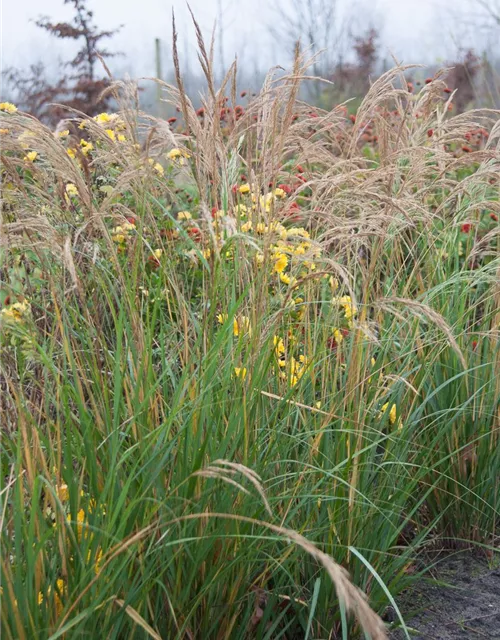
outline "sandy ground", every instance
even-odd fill
[[[471,555],[457,554],[439,563],[431,576],[441,583],[435,586],[426,581],[419,585],[411,593],[405,594],[398,605],[402,611],[407,626],[413,630],[412,639],[425,640],[500,639],[500,568],[498,561],[493,568],[486,560]],[[390,635],[392,640],[402,640],[407,636],[399,630]]]

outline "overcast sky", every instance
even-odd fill
[[[433,63],[452,58],[457,51],[451,33],[457,33],[453,15],[461,8],[470,8],[475,0],[359,0],[365,7],[358,17],[358,22],[372,22],[381,29],[384,58],[389,59],[392,52],[402,62],[422,62]],[[125,69],[134,75],[154,74],[154,38],[161,37],[169,48],[171,39],[171,15],[173,7],[177,18],[181,56],[194,55],[194,39],[185,0],[89,0],[89,7],[94,10],[96,22],[101,28],[112,28],[123,23],[123,28],[109,48],[122,50],[127,57],[114,63],[116,69]],[[272,41],[268,29],[269,22],[276,18],[270,9],[277,4],[274,0],[190,0],[190,4],[205,33],[209,34],[218,14],[218,9],[222,5],[225,61],[229,61],[236,51],[244,63],[262,68],[286,62],[286,55],[282,43]],[[68,53],[64,43],[56,40],[36,27],[32,21],[40,15],[47,15],[60,22],[72,16],[70,8],[63,5],[63,0],[0,0],[2,8],[2,67],[15,66],[22,67],[41,59],[54,69],[58,58]],[[346,6],[353,6],[353,0],[338,0]],[[294,0],[282,0],[285,5]]]

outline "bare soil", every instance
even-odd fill
[[[446,558],[436,566],[432,573],[433,583],[427,579],[403,597],[399,605],[413,640],[425,640],[500,639],[500,567],[498,561],[493,565],[482,558],[469,554],[460,553]],[[403,640],[407,636],[399,629],[390,636],[392,640]]]

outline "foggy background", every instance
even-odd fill
[[[351,59],[353,39],[373,28],[378,32],[377,71],[386,69],[394,64],[394,58],[403,63],[419,63],[435,68],[454,61],[469,48],[494,61],[499,54],[497,45],[499,32],[484,6],[485,1],[495,4],[495,0],[323,0],[324,4],[336,8],[330,33],[323,41],[318,36],[317,49],[327,48],[317,69],[322,73],[335,61]],[[191,0],[190,5],[208,42],[214,26],[216,31],[215,68],[220,78],[237,54],[240,83],[253,88],[258,87],[266,71],[273,65],[289,66],[293,39],[285,35],[298,15],[298,10],[307,11],[308,4],[315,0]],[[107,61],[115,77],[155,76],[155,38],[160,38],[162,75],[165,80],[173,80],[171,56],[172,10],[176,17],[179,52],[188,90],[195,93],[202,88],[193,26],[185,0],[89,0],[88,5],[99,28],[111,30],[123,24],[121,30],[106,43],[106,48],[125,54]],[[41,16],[49,16],[55,23],[71,19],[74,11],[61,0],[25,0],[10,2],[2,1],[1,32],[2,37],[1,68],[25,68],[42,60],[49,76],[56,76],[60,69],[60,63],[77,50],[75,43],[56,39],[36,26],[34,21]],[[307,48],[307,34],[298,34]],[[322,18],[318,17],[318,29],[322,27]],[[146,93],[145,100],[155,100]]]

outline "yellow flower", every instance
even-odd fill
[[[126,136],[122,134],[118,134],[117,138],[119,142],[125,142],[126,140]]]
[[[239,190],[240,193],[242,194],[246,194],[250,192],[250,185],[247,183],[240,185]]]
[[[72,148],[68,148],[67,150],[67,154],[73,159],[75,159],[76,155],[76,153],[74,149]]]
[[[203,250],[202,254],[205,259],[209,259],[211,255],[211,251],[210,248],[206,248],[208,249]]]
[[[267,226],[263,223],[258,223],[256,226],[256,232],[259,234],[264,234],[267,230]]]
[[[5,128],[0,128],[0,135],[5,135],[9,133],[9,129]]]
[[[234,318],[233,323],[233,335],[237,337],[242,333],[251,333],[250,320],[247,316],[242,316],[238,319]]]
[[[6,307],[2,308],[0,315],[3,320],[7,322],[11,322],[18,323],[22,322],[31,310],[29,303],[25,300],[22,302],[16,302]]]
[[[176,162],[181,165],[185,164],[185,159],[190,158],[190,154],[186,151],[178,148],[174,148],[166,154],[168,159]]]
[[[61,138],[65,138],[69,136],[70,132],[67,128],[66,130],[61,131],[58,133],[58,137]]]
[[[279,274],[282,274],[283,272],[286,268],[288,264],[288,257],[284,254],[278,254],[276,257],[276,261],[274,265],[274,271]]]
[[[56,590],[54,596],[54,600],[56,611],[57,617],[60,617],[63,609],[63,604],[60,596],[64,596],[66,592],[66,587],[65,583],[63,579],[57,579],[56,584]],[[41,605],[44,600],[44,596],[42,592],[38,592],[38,604]],[[50,585],[47,590],[47,599],[50,599],[52,589]]]
[[[286,273],[281,273],[280,276],[280,280],[283,284],[288,285],[292,284],[292,280],[289,275],[285,274]]]
[[[293,228],[289,228],[287,232],[288,236],[298,236],[303,237],[307,239],[311,238],[310,237],[309,233],[304,228],[300,227],[291,227]]]
[[[278,187],[274,191],[274,196],[278,198],[282,199],[286,197],[286,192],[282,189]]]
[[[77,514],[77,521],[76,519],[77,527],[77,539],[80,540],[82,536],[83,529],[86,528],[86,522],[85,524],[86,516],[84,509],[80,509]],[[69,513],[67,517],[68,522],[71,522],[71,516]],[[89,532],[85,531],[84,538],[86,538]]]
[[[395,425],[397,418],[397,411],[396,404],[393,404],[390,409],[389,414],[389,421],[391,425]],[[382,406],[381,411],[381,416],[384,416],[389,406],[389,403],[386,403]]]
[[[241,368],[236,366],[234,370],[236,377],[243,379],[241,380],[244,380],[247,374],[247,369],[244,367]]]
[[[253,226],[251,221],[249,221],[241,225],[241,230],[243,233],[247,233],[252,230],[252,226]]]
[[[154,161],[154,159],[150,158],[148,160],[149,164],[153,167],[154,171],[159,175],[162,176],[164,175],[164,170],[163,166],[159,163]]]
[[[99,548],[99,549],[96,554],[94,572],[95,570],[96,576],[100,571],[100,566],[102,559],[102,549]]]
[[[223,210],[216,210],[213,214],[213,218],[216,219],[220,219],[224,217],[225,215],[225,211]]]
[[[111,122],[112,118],[107,112],[104,112],[97,115],[92,119],[99,124],[103,124]]]
[[[285,354],[285,346],[282,338],[277,336],[274,336],[273,341],[275,349],[276,354],[279,356]]]
[[[82,120],[78,126],[79,129],[82,130],[88,127],[88,121],[86,120]]]
[[[177,218],[179,220],[188,220],[192,218],[192,216],[190,212],[188,211],[180,211],[179,213],[178,211]]]
[[[69,500],[69,490],[67,484],[63,484],[59,486],[56,489],[58,497],[61,502],[65,502]]]
[[[82,149],[82,152],[85,156],[89,154],[94,148],[92,143],[85,140],[86,139],[81,139],[80,141],[80,145]]]
[[[116,135],[113,129],[105,129],[105,132],[109,138],[113,141],[117,140],[116,139]]]
[[[29,151],[24,158],[25,161],[27,162],[31,162],[33,163],[36,159],[38,155],[39,154],[35,151]]]
[[[248,209],[244,204],[240,203],[234,207],[233,212],[236,217],[241,216],[239,217],[244,217],[247,215]]]
[[[357,313],[357,307],[353,304],[350,296],[342,296],[333,298],[332,302],[343,307],[344,311],[345,318],[348,320],[352,319]]]
[[[112,239],[115,243],[120,244],[124,244],[131,232],[136,229],[135,225],[127,221],[121,225],[115,227],[112,231]]]
[[[220,324],[224,324],[228,319],[228,314],[218,314],[216,317],[216,318],[219,323]]]
[[[153,251],[153,255],[155,258],[159,260],[161,258],[163,251],[162,249],[157,249]]]
[[[255,260],[258,266],[261,266],[264,262],[264,255],[261,253],[259,253],[255,255]]]
[[[9,102],[3,102],[1,103],[0,104],[0,111],[2,111],[11,114],[16,113],[18,109],[15,105]]]
[[[78,190],[76,186],[72,183],[68,183],[66,186],[65,190],[67,195],[70,196],[78,196]]]

